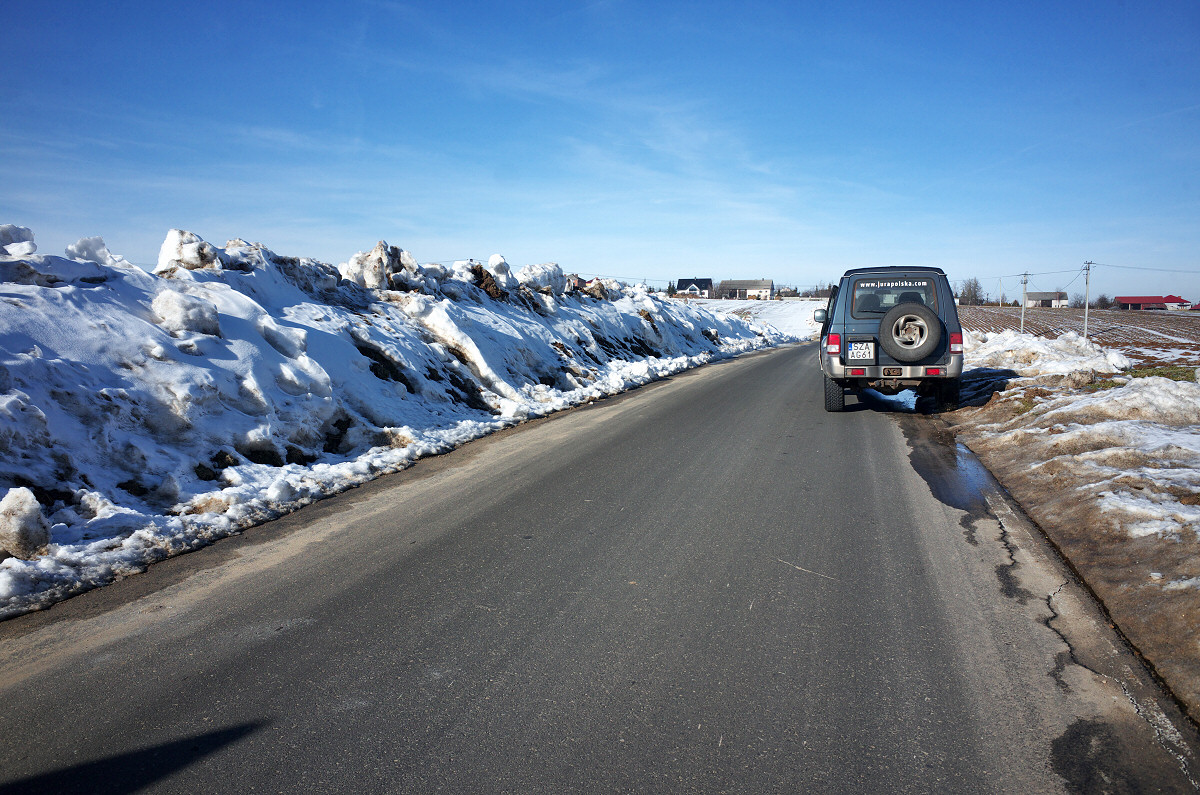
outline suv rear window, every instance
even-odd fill
[[[937,310],[935,285],[933,278],[919,277],[879,278],[866,277],[854,281],[851,314],[855,317],[878,317],[900,303],[921,303],[932,309]]]

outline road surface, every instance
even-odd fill
[[[0,623],[0,792],[231,792],[1009,792],[1190,791],[1197,775],[1196,736],[1029,524],[966,453],[941,437],[936,420],[875,399],[826,415],[812,344],[721,363],[491,437],[45,611]]]

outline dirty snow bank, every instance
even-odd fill
[[[32,609],[145,567],[148,563],[201,545],[505,426],[611,394],[716,359],[788,340],[776,330],[611,282],[586,295],[568,292],[560,267],[543,263],[513,272],[502,258],[421,267],[409,252],[382,243],[336,267],[310,259],[281,256],[256,243],[234,240],[221,249],[190,232],[171,230],[151,274],[110,253],[100,238],[83,238],[62,257],[38,255],[30,229],[3,224],[0,232],[0,529],[0,567],[0,617]]]
[[[1012,370],[1022,376],[1061,374],[1090,370],[1103,373],[1112,373],[1132,367],[1131,361],[1121,353],[1105,349],[1071,331],[1053,340],[1009,330],[995,333],[966,331],[964,333],[964,349],[969,367]]]
[[[1189,707],[1194,717],[1200,717],[1200,384],[1157,377],[1135,378],[1120,375],[1095,385],[1096,373],[1110,373],[1130,365],[1126,358],[1070,333],[1054,341],[1008,331],[998,334],[968,335],[965,389],[986,405],[959,411],[950,417],[957,433],[1031,513],[1104,602],[1120,626]]]

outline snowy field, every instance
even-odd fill
[[[0,233],[0,618],[26,611],[145,568],[150,562],[184,552],[503,427],[608,395],[723,357],[795,340],[765,325],[609,282],[587,293],[570,292],[557,264],[530,265],[514,272],[500,255],[484,263],[420,266],[408,252],[384,243],[337,266],[275,253],[239,239],[219,248],[178,229],[168,234],[152,274],[109,252],[100,238],[81,239],[61,257],[39,255],[30,229],[5,224]]]
[[[820,324],[815,323],[811,317],[816,309],[824,308],[827,303],[826,299],[803,299],[796,301],[718,300],[689,299],[692,304],[702,306],[714,311],[734,314],[756,322],[768,324],[785,334],[806,340],[812,338],[819,332]]]
[[[1089,310],[1087,329],[1089,339],[1104,347],[1124,354],[1136,363],[1161,365],[1174,364],[1200,365],[1200,312],[1178,311],[1143,311]],[[1029,308],[1025,312],[1025,331],[1034,335],[1055,339],[1069,332],[1083,334],[1085,312],[1073,309]],[[1021,311],[1019,307],[972,306],[958,308],[963,327],[978,331],[995,332],[1020,329]]]

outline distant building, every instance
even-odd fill
[[[725,280],[720,282],[716,292],[718,298],[729,299],[749,299],[770,300],[774,295],[774,285],[773,280]]]
[[[1025,307],[1031,307],[1062,308],[1070,306],[1067,293],[1059,291],[1054,292],[1028,292],[1025,296]]]
[[[708,298],[714,297],[713,280],[709,278],[684,278],[677,280],[676,286],[676,295],[681,295],[685,297]]]
[[[1190,308],[1191,304],[1183,298],[1173,295],[1166,296],[1118,296],[1114,298],[1114,304],[1116,308],[1124,310],[1185,310]]]

